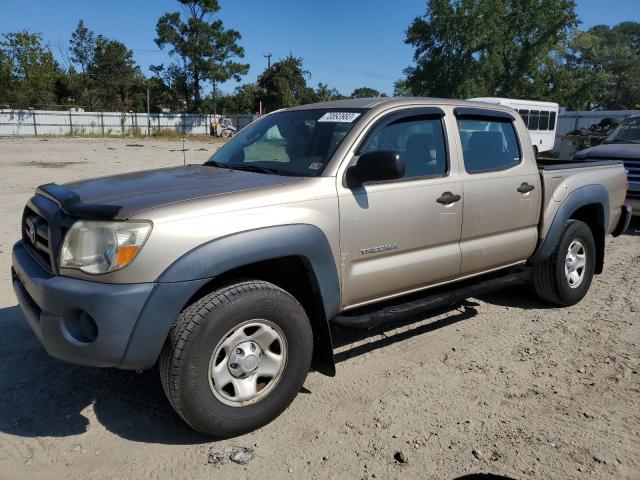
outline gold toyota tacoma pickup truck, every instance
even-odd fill
[[[537,164],[525,125],[515,110],[497,105],[427,98],[374,98],[321,103],[277,111],[264,116],[237,134],[204,164],[138,172],[71,183],[41,185],[24,209],[21,240],[13,247],[13,285],[26,321],[51,356],[77,364],[140,370],[159,365],[161,381],[169,401],[181,417],[196,430],[223,438],[261,427],[282,412],[298,393],[311,366],[323,374],[335,375],[330,325],[366,329],[514,283],[531,284],[544,300],[560,305],[574,305],[585,296],[594,276],[603,270],[606,235],[619,235],[629,224],[631,209],[624,203],[628,181],[621,161],[564,164]]]

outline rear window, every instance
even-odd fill
[[[515,130],[511,121],[499,119],[458,118],[458,127],[463,148],[463,155],[465,170],[469,173],[478,173],[508,169],[519,164],[521,160],[521,154]]]

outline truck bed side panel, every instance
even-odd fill
[[[609,235],[615,227],[619,219],[621,212],[620,208],[624,203],[626,192],[626,172],[621,162],[595,162],[587,166],[583,163],[575,165],[560,164],[549,167],[545,166],[540,168],[543,187],[543,206],[539,234],[541,240],[546,237],[560,207],[570,194],[580,188],[591,185],[602,185],[608,193],[608,217],[604,232]]]

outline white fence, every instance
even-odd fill
[[[212,115],[187,114],[181,113],[153,113],[148,115],[144,113],[94,112],[28,110],[0,110],[0,136],[76,135],[88,134],[103,135],[119,135],[137,133],[148,135],[163,131],[173,131],[177,133],[209,135]],[[252,115],[232,115],[225,117],[231,119],[234,125],[238,130],[249,124],[256,117]]]

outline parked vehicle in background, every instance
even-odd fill
[[[513,99],[494,97],[477,97],[469,100],[497,104],[507,106],[517,110],[526,125],[535,153],[543,152],[552,150],[555,143],[557,123],[557,118],[559,107],[558,103],[538,101]]]
[[[626,167],[629,187],[627,194],[627,200],[633,210],[633,215],[640,216],[640,115],[635,115],[627,118],[621,123],[603,140],[602,144],[582,150],[574,155],[574,160],[588,161],[611,160],[621,160]]]
[[[366,98],[314,104],[276,111],[247,126],[203,164],[138,172],[59,185],[42,185],[24,208],[20,240],[13,248],[12,281],[24,318],[51,356],[74,363],[139,370],[158,364],[165,393],[177,413],[196,430],[223,438],[256,429],[278,416],[298,394],[311,367],[326,375],[335,375],[331,325],[365,329],[514,284],[531,284],[542,299],[560,306],[575,305],[586,295],[594,275],[603,272],[606,235],[619,235],[629,224],[630,210],[624,203],[627,176],[621,162],[569,163],[537,162],[521,117],[511,108],[474,102],[424,98]]]

